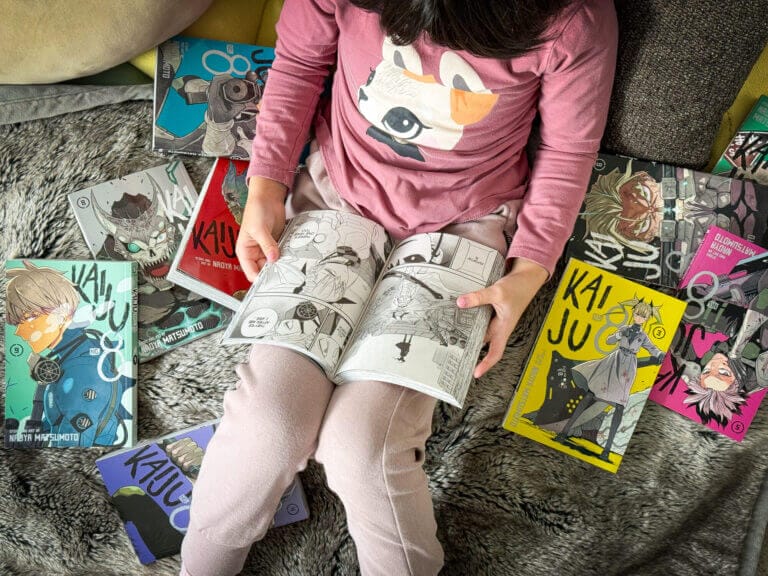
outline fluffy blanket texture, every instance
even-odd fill
[[[737,444],[652,403],[645,408],[618,475],[613,475],[503,430],[500,423],[554,289],[549,284],[530,306],[499,365],[474,384],[463,411],[441,404],[436,411],[426,460],[448,575],[613,575],[687,575],[739,573],[751,516],[768,464],[768,410],[761,410],[743,443]],[[4,257],[88,258],[89,254],[65,198],[69,192],[167,161],[151,152],[151,102],[130,102],[0,128],[0,212],[2,216]],[[45,450],[0,450],[0,573],[19,575],[174,575],[179,570],[179,557],[166,558],[149,567],[140,566],[93,463],[104,450],[49,449]],[[234,364],[244,358],[246,347],[223,347],[211,335],[140,366],[139,433],[142,440],[220,416],[222,393],[235,382]],[[357,574],[355,551],[338,498],[325,487],[323,469],[312,463],[302,475],[311,511],[310,520],[273,530],[252,548],[244,574],[301,575]],[[212,160],[184,157],[184,165],[200,187]]]

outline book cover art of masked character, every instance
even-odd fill
[[[110,447],[133,446],[136,440],[137,314],[137,286],[135,263],[73,260],[36,260],[7,260],[6,267],[5,381],[6,391],[4,442],[6,447]]]
[[[768,389],[768,276],[768,253],[765,249],[724,230],[712,227],[707,233],[688,270],[679,297],[687,302],[686,312],[651,393],[651,400],[736,441],[743,439]]]
[[[219,424],[217,419],[144,442],[134,448],[114,451],[95,461],[111,500],[119,515],[140,562],[147,565],[158,559],[179,553],[184,535],[189,525],[191,500],[204,453]],[[284,493],[274,518],[273,527],[278,527],[308,518],[309,514],[301,480],[297,476]]]
[[[570,256],[645,284],[676,288],[709,225],[717,225],[762,246],[768,246],[768,189],[755,183],[691,170],[671,165],[600,153],[594,167],[586,197],[567,248]]]
[[[155,112],[153,138],[153,149],[165,153],[178,153],[246,160],[250,157],[251,145],[255,132],[260,103],[270,67],[274,58],[274,48],[208,39],[181,37],[175,37],[158,46],[155,79]]]
[[[171,282],[167,277],[174,256],[197,199],[196,191],[183,165],[176,162],[147,169],[70,194],[69,199],[87,243],[96,258],[131,261],[138,263],[139,287],[139,359],[143,361],[156,357],[172,349],[223,328],[231,316],[231,312],[203,297]]]
[[[504,422],[505,428],[615,474],[621,463],[660,366],[670,345],[686,305],[679,300],[643,285],[571,258],[568,263],[513,397]]]
[[[248,162],[219,158],[214,163],[196,205],[195,210],[171,266],[169,280],[205,296],[216,302],[233,310],[237,309],[251,285],[241,268],[235,250],[248,191],[246,180]]]

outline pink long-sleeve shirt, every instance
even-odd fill
[[[396,238],[439,229],[451,223],[477,219],[514,200],[519,204],[515,232],[507,256],[527,258],[552,271],[571,232],[580,207],[604,129],[614,73],[617,37],[616,18],[612,0],[578,0],[551,23],[545,43],[530,53],[508,60],[481,58],[441,47],[422,37],[410,46],[394,46],[381,30],[377,15],[354,7],[345,0],[285,0],[277,28],[276,57],[268,79],[257,126],[248,174],[263,176],[290,186],[312,123],[329,177],[342,198],[364,215],[382,224]],[[525,149],[537,111],[540,117],[540,139],[530,170]],[[331,98],[316,110],[328,69],[335,64]]]

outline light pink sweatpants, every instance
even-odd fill
[[[363,576],[436,575],[443,563],[443,552],[437,537],[432,501],[423,465],[426,441],[430,435],[435,399],[409,389],[381,382],[366,381],[334,386],[314,363],[291,350],[258,344],[252,348],[247,362],[236,367],[239,378],[236,388],[225,393],[223,419],[207,449],[193,493],[190,524],[182,546],[182,576],[225,576],[239,573],[252,544],[265,536],[285,489],[312,456],[324,466],[329,487],[340,497],[346,512],[349,531],[355,542]],[[329,184],[319,152],[315,152],[307,160],[308,169],[299,175],[289,200],[289,214],[312,208],[348,209]],[[475,239],[505,252],[504,228],[508,222],[509,208],[505,207],[478,221],[451,226],[446,231]]]

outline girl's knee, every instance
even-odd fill
[[[350,426],[341,423],[329,425],[327,421],[321,430],[315,457],[324,467],[329,486],[343,497],[357,492],[362,487],[367,492],[379,485],[385,490],[386,479],[393,474],[420,471],[424,461],[424,445],[419,439],[411,437],[393,437],[389,428],[381,429],[364,425]]]
[[[320,430],[316,458],[325,468],[330,486],[360,483],[367,484],[382,482],[393,473],[419,472],[424,460],[424,447],[430,431],[435,399],[387,385],[378,397],[366,398],[349,397],[342,401],[331,402]]]
[[[374,479],[382,476],[382,456],[384,445],[384,433],[361,423],[353,423],[338,421],[325,421],[319,435],[316,459],[323,464],[329,484],[332,488],[340,483],[354,485],[367,485]]]

